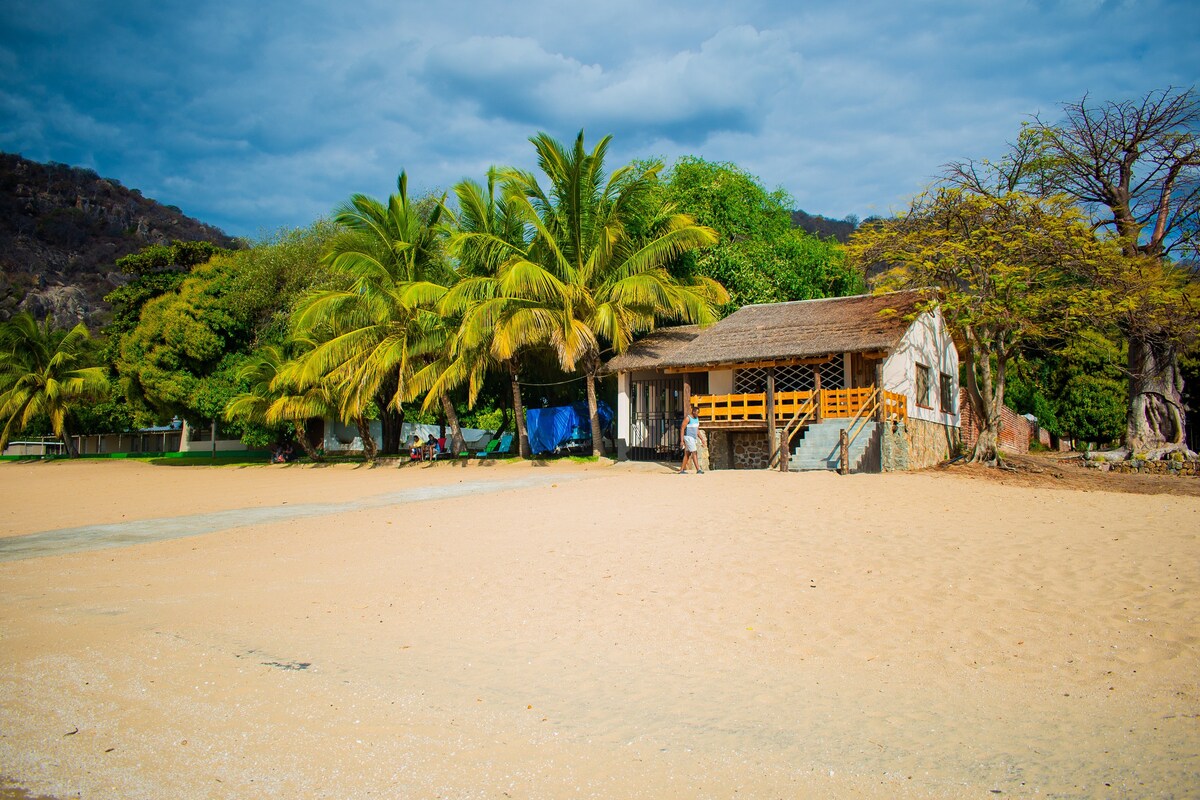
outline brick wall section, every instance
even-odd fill
[[[1021,454],[1029,452],[1029,445],[1033,432],[1033,427],[1029,421],[1006,406],[1001,411],[1001,424],[999,448],[1005,452]],[[963,389],[960,393],[961,436],[964,447],[969,450],[974,444],[978,436],[979,426],[970,403],[967,390]]]

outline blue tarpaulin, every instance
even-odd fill
[[[587,403],[577,403],[570,406],[562,406],[527,410],[527,430],[532,454],[552,452],[566,444],[578,442],[582,445],[590,447],[591,441],[591,431]],[[612,410],[601,401],[598,405],[598,413],[602,430],[608,427],[612,420]]]

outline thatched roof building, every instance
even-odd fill
[[[729,364],[767,362],[780,364],[832,353],[889,352],[900,342],[911,322],[922,296],[918,291],[902,292],[744,306],[714,326],[701,330],[697,325],[659,329],[638,342],[625,353],[608,361],[608,372],[656,369],[706,368]]]

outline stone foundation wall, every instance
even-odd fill
[[[910,418],[904,423],[886,423],[880,440],[882,471],[894,471],[923,468],[935,465],[949,459],[959,446],[959,434],[958,429],[936,423]]]
[[[880,456],[881,470],[885,472],[908,470],[910,462],[909,445],[904,423],[883,423],[880,439]]]
[[[769,464],[770,451],[766,434],[762,432],[730,431],[715,430],[706,432],[708,444],[700,447],[699,458],[702,468],[715,470],[726,469],[766,469]]]
[[[731,437],[733,441],[733,469],[766,469],[769,464],[769,443],[766,435],[758,432],[734,432]]]
[[[1159,461],[1149,461],[1138,459],[1116,462],[1090,461],[1082,462],[1088,467],[1102,471],[1109,471],[1126,474],[1140,473],[1145,474],[1170,475],[1184,477],[1200,477],[1200,462],[1168,459]]]

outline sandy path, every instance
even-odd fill
[[[1200,783],[1200,542],[1200,499],[1023,489],[928,474],[849,477],[733,472],[681,477],[643,468],[563,466],[564,480],[498,493],[295,519],[120,549],[0,564],[0,763],[9,779],[61,797],[935,797],[1195,797]],[[441,464],[429,470],[241,470],[223,499],[276,501],[318,474],[304,496],[355,497],[460,480],[464,474]],[[105,495],[106,466],[84,465],[70,476],[76,496]],[[211,498],[225,470],[188,469],[189,497]],[[140,471],[128,497],[157,496],[175,469]],[[506,465],[476,472],[485,480],[507,480],[536,468]],[[11,493],[28,479],[0,467],[0,487]]]

